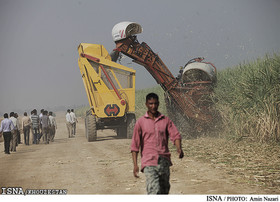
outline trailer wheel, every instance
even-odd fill
[[[96,121],[96,117],[91,114],[87,115],[86,118],[85,124],[86,130],[86,137],[88,141],[89,142],[96,141],[97,137],[97,132]]]
[[[127,136],[126,131],[126,125],[124,122],[123,125],[120,127],[116,129],[117,133],[117,137],[122,138],[126,138],[126,134]]]
[[[121,138],[125,138],[130,139],[132,138],[134,128],[136,120],[135,114],[127,114],[126,120],[121,127],[117,128],[117,136]]]
[[[133,135],[133,132],[136,120],[135,114],[127,114],[127,126],[126,131],[127,129],[127,135],[126,135],[128,139],[131,139]]]
[[[84,120],[85,126],[85,135],[87,139],[87,132],[88,134],[87,129],[87,124],[88,120],[87,115]]]

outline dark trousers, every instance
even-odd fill
[[[50,141],[54,142],[52,141],[54,141],[55,133],[56,131],[54,130],[56,130],[54,125],[52,125],[51,127],[50,125],[49,131]]]
[[[12,137],[12,133],[10,132],[3,132],[4,142],[5,153],[11,153],[9,152],[11,139]]]
[[[30,126],[25,126],[23,129],[24,135],[24,139],[25,145],[29,145],[30,130]]]
[[[75,137],[76,131],[76,123],[75,121],[72,125],[72,135],[74,135]]]
[[[33,128],[33,144],[38,144],[39,142],[39,129],[37,128]]]
[[[13,130],[12,130],[11,134],[10,149],[11,151],[16,152],[17,140],[17,136],[18,138],[17,133],[17,131],[19,130],[15,129]]]
[[[49,127],[43,127],[42,129],[43,139],[46,145],[47,144],[48,144],[50,139],[49,136]]]
[[[21,144],[21,139],[20,130],[18,130],[17,133],[17,145],[20,144]]]

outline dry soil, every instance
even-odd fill
[[[13,152],[9,155],[4,154],[4,142],[0,143],[1,150],[0,155],[0,187],[22,187],[23,190],[30,189],[67,189],[67,194],[146,194],[145,185],[145,178],[144,174],[140,173],[140,178],[134,178],[132,172],[132,162],[130,150],[130,139],[118,139],[113,130],[98,131],[98,137],[96,142],[87,142],[84,133],[84,121],[80,117],[78,120],[76,137],[72,138],[68,138],[65,121],[65,115],[62,113],[58,113],[56,118],[58,127],[54,142],[49,144],[27,145],[21,144],[17,147],[17,151]],[[171,168],[171,187],[170,194],[258,194],[269,194],[269,191],[265,192],[261,187],[254,186],[250,186],[246,183],[236,183],[232,175],[229,175],[221,169],[216,169],[208,163],[196,160],[186,154],[186,158],[179,159],[174,149],[171,148],[173,165]],[[186,140],[182,143],[185,148],[188,146]]]

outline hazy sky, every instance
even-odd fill
[[[214,63],[218,70],[229,67],[264,56],[267,53],[279,53],[280,47],[280,0],[274,0],[164,0],[143,0],[139,1],[129,0],[40,0],[0,0],[0,117],[5,112],[61,106],[79,105],[88,103],[78,65],[78,55],[77,48],[80,42],[99,44],[103,44],[109,53],[115,46],[111,33],[113,26],[122,21],[132,21],[141,24],[144,32],[138,36],[139,42],[145,41],[163,60],[172,73],[176,76],[180,66],[184,66],[190,59],[200,56],[205,57],[207,61]],[[143,67],[133,63],[129,58],[124,58],[122,64],[136,69],[136,83],[137,89],[146,88],[156,85],[155,81]]]

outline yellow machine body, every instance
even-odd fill
[[[122,65],[112,61],[110,55],[103,45],[86,43],[82,43],[78,46],[79,58],[78,62],[84,85],[92,112],[92,114],[98,118],[104,118],[121,117],[125,115],[125,113],[134,112],[135,110],[135,70]]]

